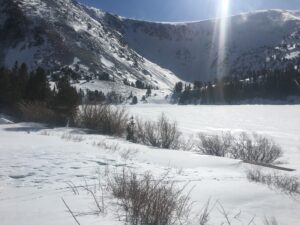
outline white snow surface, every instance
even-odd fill
[[[1,225],[71,225],[76,224],[62,203],[62,197],[67,201],[73,211],[84,213],[78,219],[82,225],[89,224],[100,224],[111,225],[124,224],[119,221],[114,213],[109,211],[106,215],[89,215],[95,207],[92,198],[83,191],[78,195],[74,195],[68,187],[68,183],[72,182],[76,185],[92,185],[105,180],[105,173],[121,170],[124,166],[140,173],[150,171],[156,176],[161,176],[167,173],[167,179],[175,180],[178,185],[183,185],[190,181],[189,187],[194,187],[191,193],[191,198],[195,203],[194,211],[200,210],[210,197],[212,203],[218,200],[231,215],[241,212],[240,218],[241,222],[232,224],[247,224],[255,215],[255,224],[261,224],[265,216],[270,217],[275,216],[282,223],[292,225],[298,225],[300,221],[299,212],[300,208],[299,197],[292,197],[282,194],[263,185],[249,182],[246,178],[245,171],[249,166],[238,160],[199,155],[193,152],[178,151],[157,149],[136,144],[129,143],[125,140],[106,136],[88,134],[85,130],[66,128],[60,128],[50,129],[40,124],[30,123],[13,124],[4,117],[0,115],[0,217]],[[145,119],[155,119],[163,112],[170,118],[177,121],[180,128],[185,136],[195,135],[199,132],[218,133],[229,130],[235,134],[243,131],[260,133],[271,137],[284,148],[285,154],[280,160],[284,165],[298,170],[287,174],[300,177],[300,106],[178,106],[166,105],[143,104],[129,107],[129,113]],[[224,219],[217,210],[213,210],[211,216],[211,224],[221,224]],[[125,157],[130,150],[129,157]]]
[[[101,61],[106,67],[111,68],[115,66],[114,63],[113,63],[107,59],[103,56],[101,56]]]
[[[295,52],[290,52],[290,53],[286,55],[286,59],[291,59],[296,58],[300,55],[300,51],[293,51]]]

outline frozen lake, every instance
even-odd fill
[[[163,113],[169,118],[176,121],[181,131],[186,135],[195,135],[200,132],[215,133],[220,133],[226,131],[230,131],[234,133],[238,133],[244,131],[251,133],[254,132],[272,137],[275,141],[281,145],[286,153],[284,159],[295,166],[300,169],[300,105],[249,105],[227,106],[191,106],[165,105],[154,104],[146,105],[140,105],[129,106],[130,114],[143,118],[151,120],[155,120],[157,118]]]
[[[284,105],[276,106],[252,105],[230,106],[189,106],[167,105],[142,105],[128,106],[131,113],[147,119],[156,119],[161,113],[165,113],[170,119],[177,121],[179,126],[184,132],[189,134],[202,131],[208,131],[208,132],[229,130],[234,131],[238,131],[261,132],[269,134],[288,134],[297,136],[300,138],[300,105]]]

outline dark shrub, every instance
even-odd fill
[[[178,129],[177,124],[176,122],[170,122],[164,114],[162,114],[157,121],[154,122],[150,121],[143,122],[138,120],[137,123],[137,141],[146,145],[148,145],[160,148],[171,149],[176,149],[180,148],[180,140],[181,134]]]
[[[78,113],[76,121],[77,125],[80,127],[86,128],[94,130],[99,133],[104,134],[121,136],[125,133],[127,125],[128,119],[126,109],[105,104],[100,104],[98,105],[85,105],[81,107]]]

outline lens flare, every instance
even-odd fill
[[[226,59],[226,56],[228,44],[228,37],[230,26],[230,21],[231,21],[229,17],[231,0],[219,0],[219,4],[217,10],[217,18],[214,22],[214,27],[213,32],[211,49],[210,56],[210,64],[211,76],[215,77],[219,79],[224,76],[228,75],[228,71]],[[221,96],[224,90],[220,90]],[[218,87],[221,88],[223,87]]]
[[[226,57],[226,53],[228,33],[229,24],[230,20],[228,17],[229,16],[230,0],[222,0],[219,10],[219,20],[216,24],[215,32],[216,32],[218,40],[217,59],[218,57],[217,64],[217,77],[221,77],[225,75],[226,75],[226,61],[225,63]]]
[[[221,15],[222,13],[221,17],[225,17],[229,15],[228,14],[230,2],[229,0],[222,0],[221,7]]]

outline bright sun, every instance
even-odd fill
[[[222,0],[221,11],[221,17],[225,17],[228,16],[228,15],[230,0]]]

